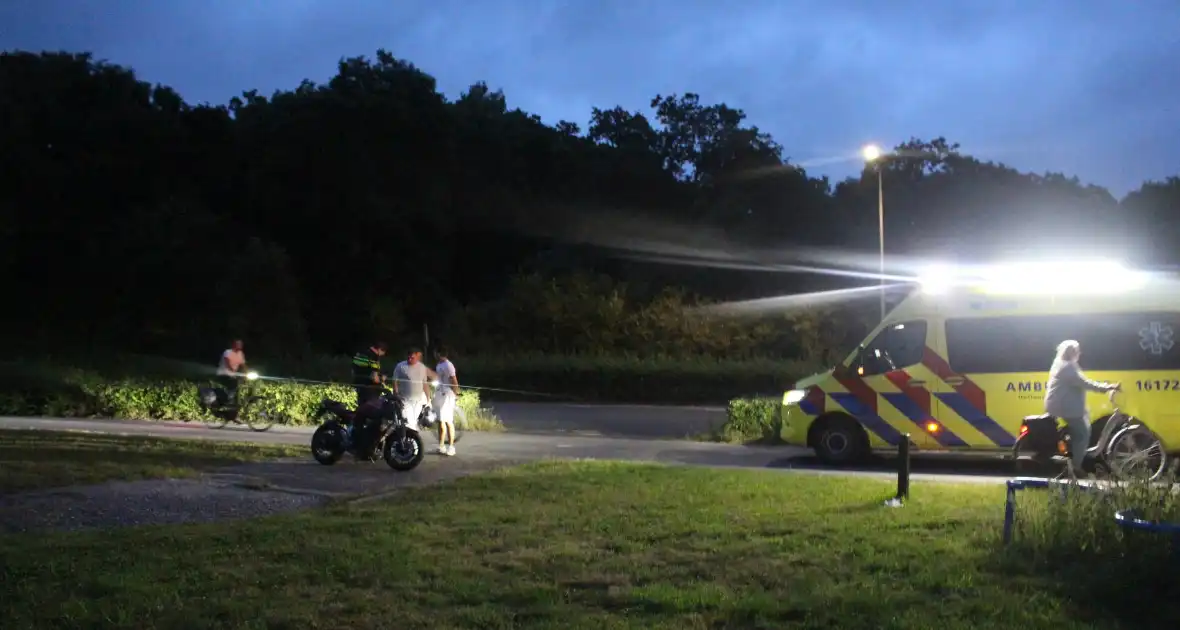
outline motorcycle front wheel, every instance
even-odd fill
[[[386,438],[383,449],[383,456],[389,467],[396,471],[403,472],[411,470],[418,466],[421,462],[425,452],[423,440],[417,432],[406,431],[405,436],[399,440],[395,435],[391,435]]]
[[[312,455],[318,463],[325,465],[331,465],[337,462],[344,454],[342,430],[338,425],[330,425],[326,424],[319,427],[313,434],[311,442]]]

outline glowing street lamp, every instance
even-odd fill
[[[882,321],[886,316],[884,280],[885,268],[884,239],[883,171],[878,161],[882,155],[881,149],[876,144],[870,144],[863,147],[861,152],[865,161],[871,164],[875,163],[878,177],[878,203],[879,237],[880,312]]]

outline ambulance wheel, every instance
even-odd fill
[[[840,466],[858,463],[864,460],[869,452],[868,437],[861,425],[850,418],[842,417],[833,417],[821,420],[815,431],[813,445],[817,456],[824,465]]]

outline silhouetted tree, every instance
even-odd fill
[[[682,339],[700,338],[695,324],[667,316],[669,290],[686,289],[707,298],[751,297],[802,285],[778,275],[677,268],[623,261],[574,242],[591,231],[608,234],[622,216],[660,222],[693,234],[722,234],[728,245],[789,256],[797,246],[876,250],[876,168],[884,169],[887,251],[983,257],[1006,248],[1098,248],[1129,244],[1154,262],[1174,262],[1179,240],[1180,178],[1149,183],[1119,202],[1105,190],[1057,173],[1029,174],[971,157],[946,138],[910,139],[856,178],[834,184],[792,165],[779,142],[746,121],[744,111],[688,93],[653,97],[650,112],[595,107],[585,128],[567,120],[550,127],[481,81],[450,102],[430,75],[382,50],[372,59],[347,57],[324,85],[309,81],[267,97],[250,90],[222,105],[190,105],[170,88],[139,81],[132,71],[82,54],[13,52],[0,54],[0,240],[9,337],[36,344],[121,345],[204,357],[230,335],[247,334],[268,353],[346,350],[374,334],[394,335],[469,314],[454,329],[487,338],[471,345],[486,351],[533,334],[550,339],[527,344],[538,351],[577,352],[588,346],[641,347],[618,339],[628,331],[679,330]],[[546,284],[543,278],[584,272],[629,281],[626,288],[583,279]],[[759,334],[730,331],[733,352],[749,353]],[[701,340],[702,351],[725,353],[727,348]]]

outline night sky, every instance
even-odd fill
[[[1064,171],[1122,194],[1144,181],[1180,173],[1180,1],[1165,0],[467,0],[0,0],[0,49],[91,51],[99,58],[135,68],[142,79],[172,85],[190,102],[223,103],[243,90],[293,88],[304,78],[325,82],[342,56],[366,55],[382,47],[436,76],[440,89],[452,98],[478,79],[504,91],[510,104],[541,115],[548,123],[569,119],[585,127],[592,106],[646,110],[653,95],[695,91],[707,102],[722,101],[745,110],[753,122],[785,145],[785,154],[814,173],[842,177],[857,171],[856,151],[866,141],[892,145],[910,138],[944,135],[975,155],[1034,171]]]

